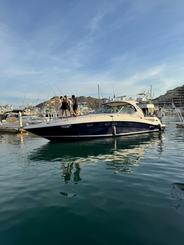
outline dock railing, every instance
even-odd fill
[[[172,105],[177,114],[177,115],[179,118],[180,122],[184,123],[184,119],[180,110],[180,109],[175,106],[174,102],[172,102]]]

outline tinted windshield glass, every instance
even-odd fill
[[[104,105],[95,112],[100,113],[113,113],[114,111],[113,112],[113,107],[106,105]]]
[[[135,108],[131,105],[127,104],[128,105],[104,105],[95,112],[98,113],[126,113],[130,114],[135,112]]]
[[[121,108],[120,113],[126,113],[130,114],[135,112],[135,108],[131,105],[127,105],[125,106],[124,106]]]

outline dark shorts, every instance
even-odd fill
[[[68,105],[67,103],[63,102],[61,106],[62,111],[63,110],[67,110],[69,106]]]
[[[78,105],[76,104],[74,104],[73,107],[73,111],[76,111],[78,109]]]

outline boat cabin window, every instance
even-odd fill
[[[135,113],[136,109],[134,108],[135,107],[129,104],[121,105],[105,104],[107,105],[103,105],[97,112],[98,113],[123,113],[130,114]]]
[[[124,113],[131,114],[136,112],[136,110],[134,106],[130,105],[125,105],[127,106],[122,106],[119,112],[120,113]]]
[[[104,105],[95,112],[97,113],[113,113],[114,112],[112,107],[107,105]]]

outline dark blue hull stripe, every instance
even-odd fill
[[[147,133],[158,131],[160,130],[160,126],[158,125],[152,125],[144,123],[130,122],[102,122],[98,123],[90,123],[73,125],[69,125],[69,127],[58,126],[38,128],[34,128],[27,130],[35,134],[48,139],[55,139],[59,138],[63,139],[72,138],[78,139],[77,138],[83,139],[81,138],[93,138],[112,137],[136,134]]]

